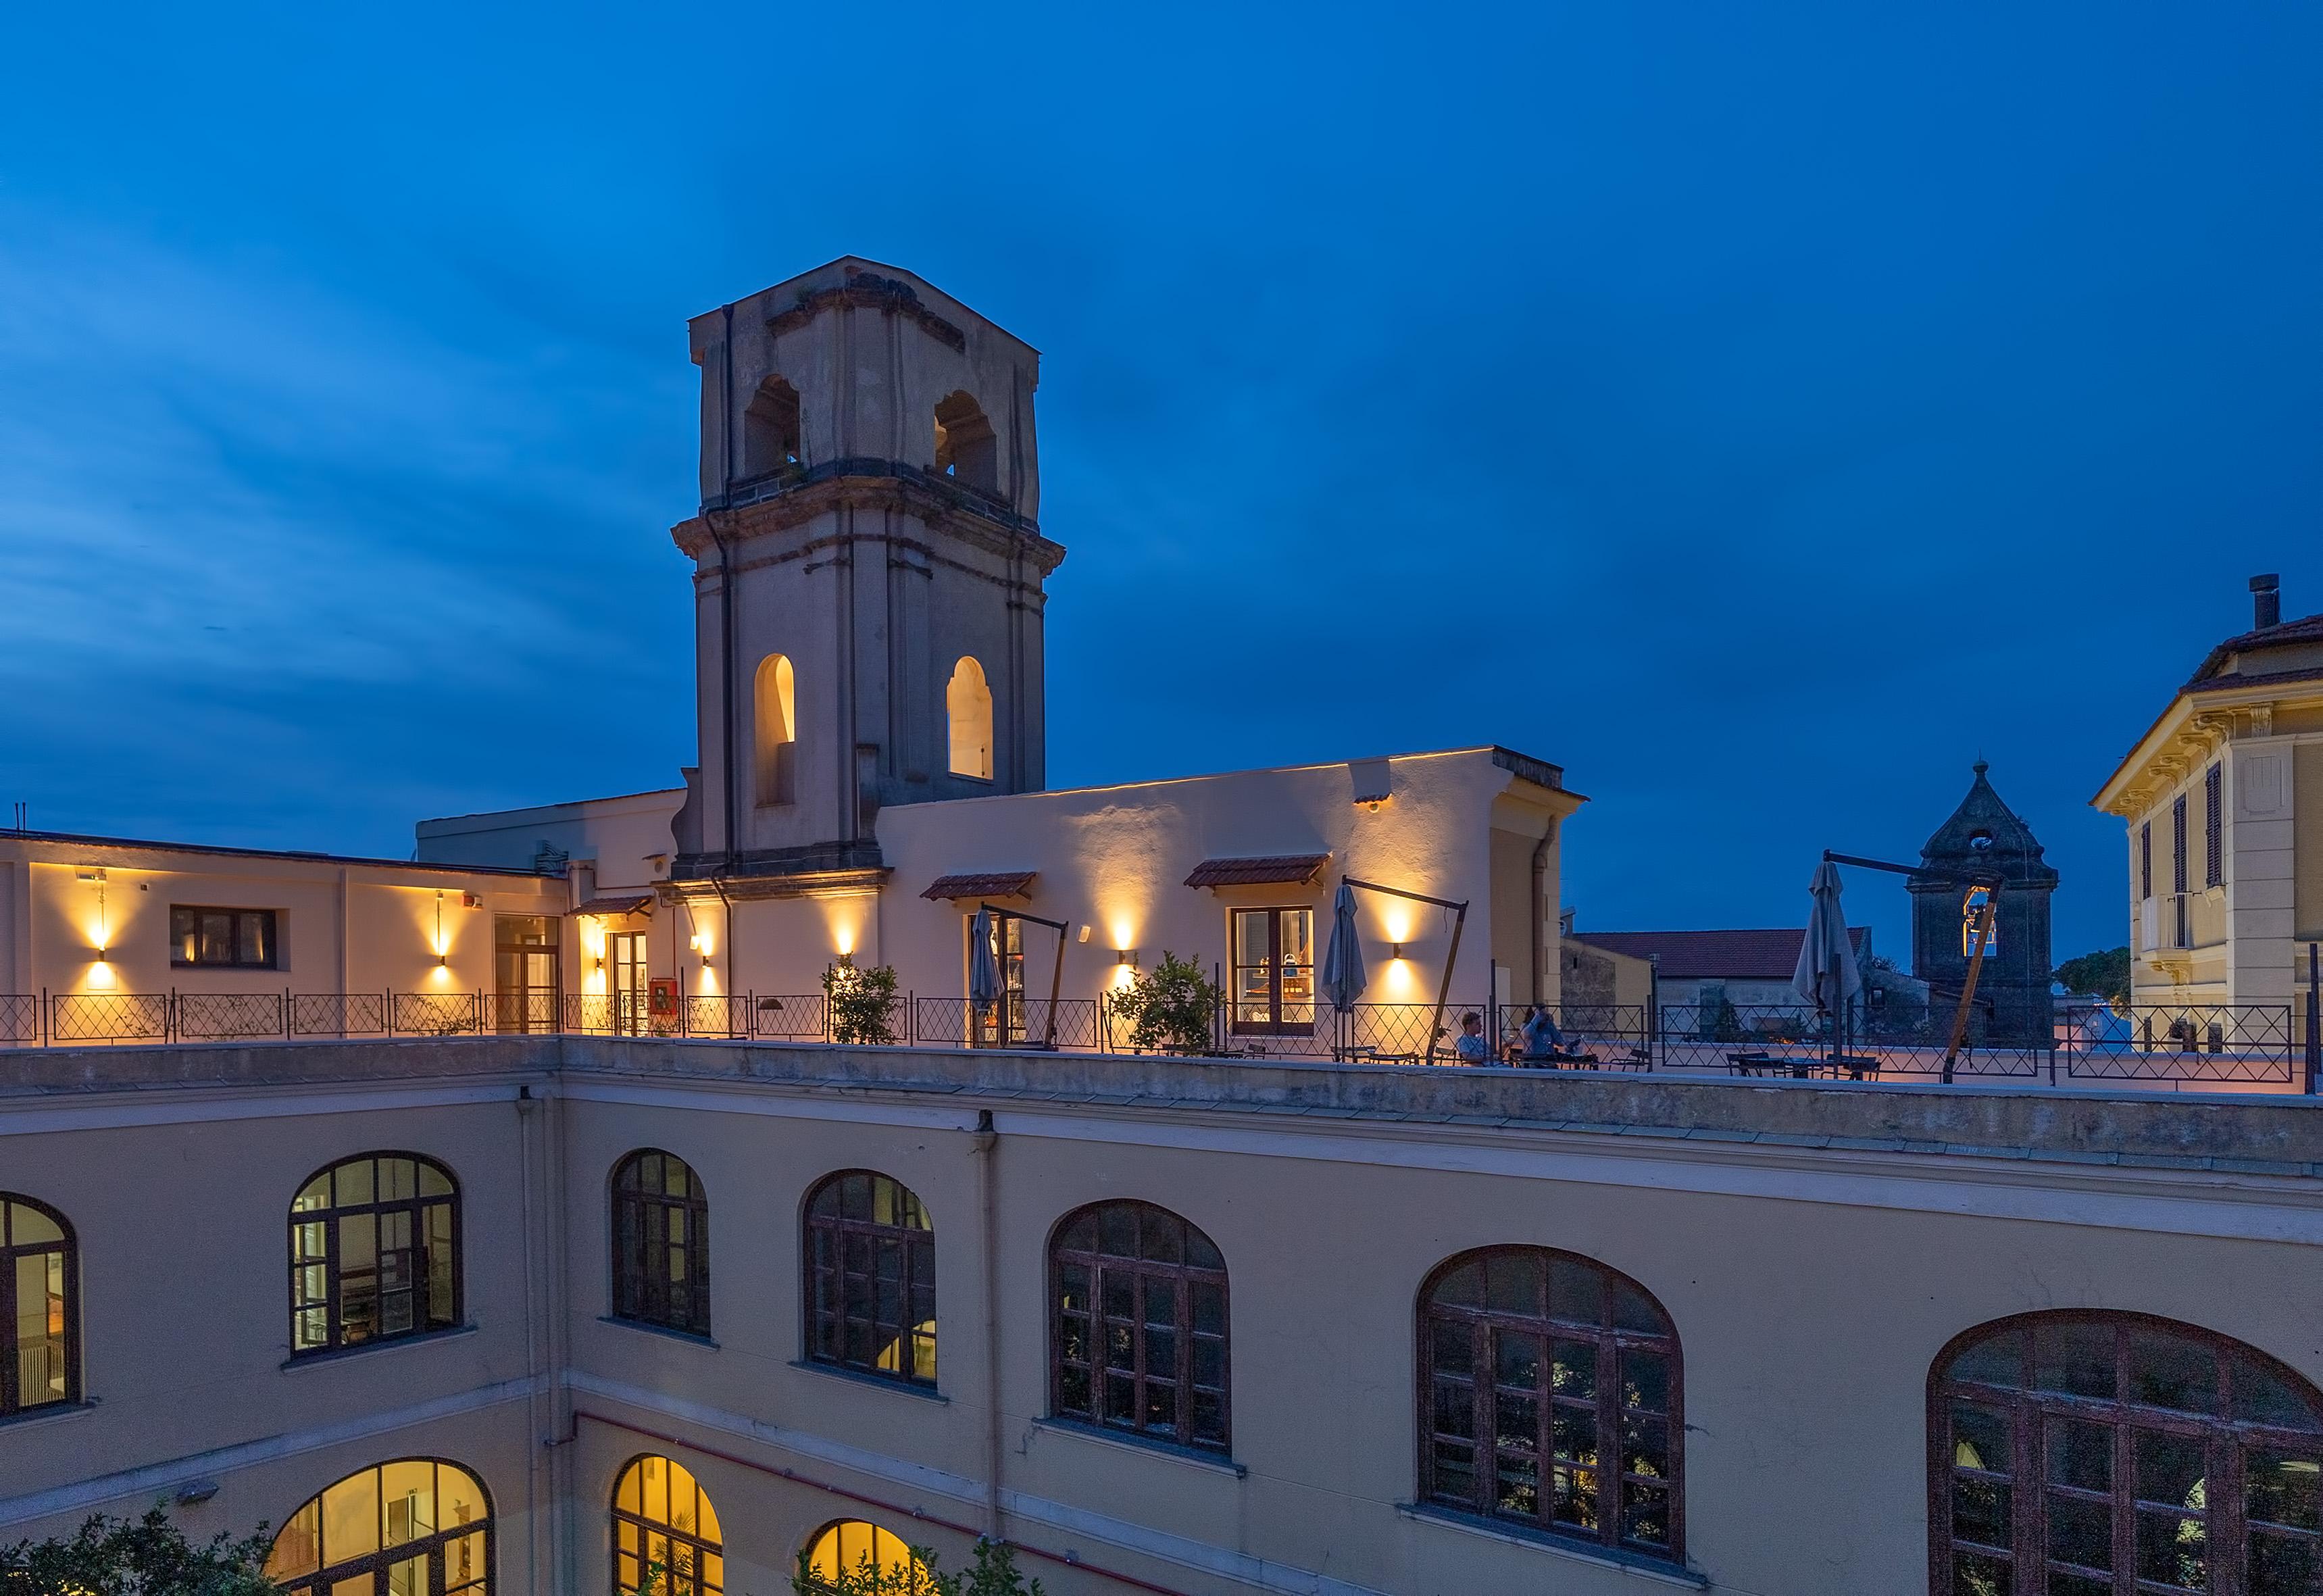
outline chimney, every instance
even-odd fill
[[[2249,588],[2254,597],[2254,629],[2264,629],[2279,625],[2281,619],[2278,573],[2254,575],[2249,581]]]

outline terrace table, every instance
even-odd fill
[[[1777,1055],[1762,1052],[1728,1053],[1730,1070],[1735,1075],[1862,1080],[1878,1078],[1881,1061],[1874,1056],[1841,1055],[1836,1057]]]

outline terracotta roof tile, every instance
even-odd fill
[[[1185,880],[1185,885],[1197,888],[1232,885],[1283,885],[1304,884],[1312,880],[1330,859],[1328,852],[1299,855],[1214,858],[1202,861]]]
[[[1027,895],[1038,872],[1028,871],[994,872],[950,875],[937,878],[920,894],[923,898],[938,901]]]

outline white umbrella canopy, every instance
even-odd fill
[[[1826,859],[1818,866],[1810,886],[1813,907],[1792,982],[1794,991],[1827,1014],[1834,1013],[1862,990],[1862,981],[1841,903],[1842,886],[1837,864]]]
[[[1002,978],[994,952],[994,921],[988,909],[979,909],[972,920],[970,929],[970,964],[969,975],[969,996],[972,1004],[982,1005],[998,1003],[1003,995]]]
[[[1350,1013],[1368,983],[1356,921],[1356,901],[1353,886],[1342,881],[1336,896],[1331,933],[1320,975],[1320,989],[1336,1012]]]

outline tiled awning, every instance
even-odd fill
[[[937,878],[920,894],[929,900],[960,900],[988,897],[1026,896],[1037,873],[1031,871],[950,875]]]
[[[584,902],[573,912],[578,915],[613,917],[649,913],[655,901],[654,894],[642,894],[598,896]]]
[[[1184,881],[1189,887],[1209,888],[1223,886],[1277,885],[1303,885],[1312,880],[1330,860],[1329,853],[1205,859]]]

